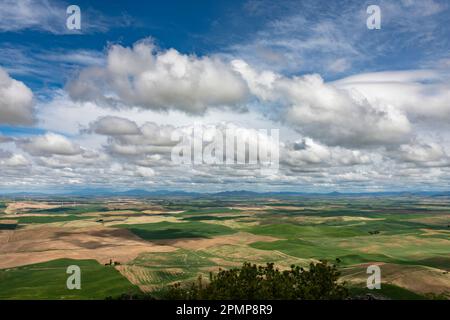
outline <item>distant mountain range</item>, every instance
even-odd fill
[[[158,190],[152,191],[140,189],[134,189],[123,191],[117,191],[109,189],[93,188],[85,188],[87,189],[74,190],[56,193],[46,192],[18,192],[4,193],[0,192],[0,196],[11,197],[35,197],[58,196],[64,197],[67,196],[92,197],[226,197],[230,198],[249,197],[280,197],[303,196],[330,197],[342,197],[395,196],[429,196],[433,197],[450,196],[450,191],[421,191],[377,192],[343,193],[334,191],[329,193],[287,192],[257,192],[245,190],[226,191],[211,193],[189,192],[178,190],[174,191],[170,190]]]

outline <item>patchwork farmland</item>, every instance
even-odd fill
[[[337,265],[341,274],[341,278],[355,295],[370,292],[383,298],[398,299],[419,299],[450,298],[450,199],[446,197],[404,196],[381,197],[319,196],[286,196],[282,197],[194,197],[66,199],[0,199],[0,299],[101,299],[139,292],[152,294],[157,297],[159,291],[170,284],[193,281],[200,275],[208,279],[209,272],[241,266],[244,261],[263,265],[271,261],[282,270],[294,264],[306,267],[312,261],[327,260]],[[382,290],[366,290],[366,267],[373,264],[380,266],[382,273]],[[68,290],[66,286],[66,268],[70,265],[79,265],[82,273],[82,290]]]

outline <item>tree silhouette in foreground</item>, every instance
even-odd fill
[[[226,270],[221,270],[215,275],[211,273],[209,282],[204,282],[200,276],[196,282],[185,285],[178,283],[168,288],[161,298],[171,300],[269,300],[273,299],[292,300],[326,300],[345,299],[349,295],[345,285],[337,282],[340,274],[335,265],[331,265],[324,261],[316,264],[311,263],[307,269],[292,265],[290,270],[281,271],[274,267],[274,263],[269,263],[265,266],[259,266],[245,262],[241,268]]]

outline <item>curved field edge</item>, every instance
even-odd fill
[[[41,263],[14,268],[0,270],[0,299],[17,300],[69,299],[84,300],[88,299],[101,300],[111,296],[113,297],[118,296],[124,293],[141,293],[138,287],[132,284],[113,267],[101,265],[96,260],[85,260],[59,259]],[[81,290],[76,289],[70,290],[66,286],[67,278],[71,275],[66,273],[67,267],[75,264],[81,268]]]

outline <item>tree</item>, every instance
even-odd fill
[[[335,265],[330,265],[325,261],[316,264],[311,263],[307,270],[293,264],[289,270],[281,271],[270,262],[265,266],[259,266],[245,262],[242,267],[228,270],[221,270],[216,274],[210,274],[210,281],[205,283],[201,277],[195,282],[185,285],[178,283],[170,287],[163,296],[164,299],[209,300],[275,300],[279,299],[286,300],[300,299],[304,300],[343,299],[348,297],[348,291],[344,284],[337,283],[340,274]]]

